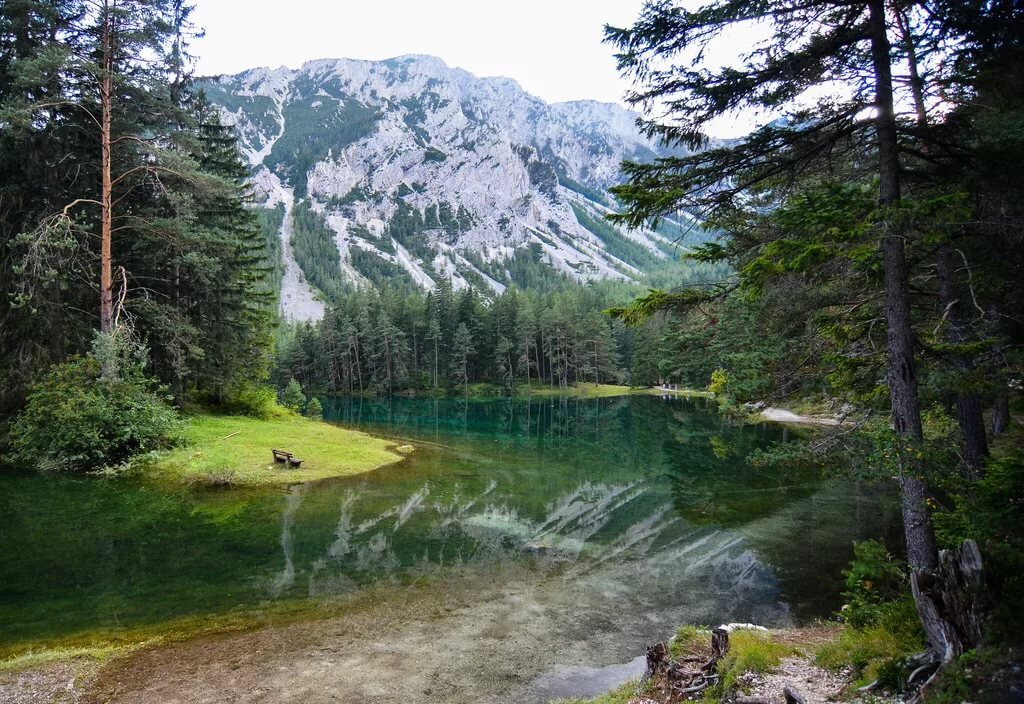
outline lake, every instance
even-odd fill
[[[830,616],[841,605],[842,570],[852,555],[852,541],[874,536],[898,540],[898,516],[889,491],[797,470],[755,469],[743,460],[751,451],[785,439],[779,427],[729,424],[698,399],[625,396],[591,400],[560,397],[517,400],[323,399],[326,419],[415,445],[416,451],[402,462],[367,475],[281,489],[215,490],[140,480],[56,477],[17,473],[0,474],[0,652],[15,653],[75,635],[154,626],[176,618],[258,610],[276,601],[344,604],[367,593],[401,613],[401,604],[473,604],[483,585],[504,609],[502,617],[483,609],[471,618],[493,618],[494,635],[523,658],[507,681],[488,691],[518,691],[518,701],[541,701],[554,694],[595,691],[625,677],[628,662],[683,622],[710,624],[735,621],[784,626]],[[447,626],[421,648],[443,650]]]

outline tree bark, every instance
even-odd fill
[[[997,436],[1005,432],[1009,424],[1010,418],[1008,398],[1005,392],[1001,392],[996,398],[992,416],[992,435]]]
[[[915,601],[932,653],[943,658],[950,649],[947,645],[949,628],[928,587],[935,578],[938,565],[938,556],[933,529],[927,507],[928,490],[925,480],[925,468],[918,456],[923,437],[916,376],[904,234],[896,222],[884,222],[882,228],[881,247],[884,265],[885,311],[887,327],[888,382],[893,426],[896,436],[899,467],[897,480],[901,491],[901,503],[907,552]],[[871,44],[876,96],[876,128],[879,156],[879,204],[884,210],[900,201],[900,168],[892,84],[891,48],[887,33],[885,0],[869,0]]]
[[[113,94],[113,10],[108,3],[104,2],[102,10],[102,60],[103,66],[100,89],[101,107],[101,258],[100,295],[100,330],[104,333],[112,333],[114,324],[112,281],[112,189],[111,166],[112,157],[111,120]]]
[[[961,435],[963,458],[970,479],[976,479],[982,474],[983,462],[988,453],[988,449],[981,404],[977,394],[966,385],[960,381],[956,398],[957,417]],[[963,345],[967,340],[967,332],[960,315],[959,301],[956,291],[955,270],[953,264],[953,249],[946,241],[939,246],[937,269],[939,281],[939,297],[947,330],[946,338],[953,345]],[[962,377],[968,375],[975,369],[971,359],[955,351],[952,355],[952,365]]]

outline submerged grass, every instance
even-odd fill
[[[359,432],[289,414],[287,417],[264,420],[240,416],[198,415],[190,419],[184,447],[161,453],[147,463],[147,470],[157,476],[213,486],[292,484],[364,473],[402,459],[390,442]],[[303,461],[301,469],[291,469],[272,460],[271,448],[290,452]]]
[[[566,699],[556,699],[551,701],[550,704],[627,704],[636,694],[636,689],[638,685],[638,680],[632,680],[625,683],[616,689],[608,693],[593,699],[572,698]]]

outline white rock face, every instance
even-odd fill
[[[368,285],[368,278],[353,265],[351,252],[359,248],[401,268],[416,285],[430,289],[440,277],[450,277],[456,288],[471,285],[500,292],[511,282],[502,263],[517,254],[531,257],[581,281],[597,278],[633,279],[644,265],[627,246],[633,242],[655,259],[666,257],[666,239],[649,231],[611,234],[599,227],[587,228],[577,218],[573,206],[599,221],[610,204],[603,191],[619,181],[620,161],[653,159],[659,149],[635,128],[635,115],[615,105],[588,101],[548,104],[522,90],[514,81],[504,78],[479,78],[430,56],[405,56],[383,61],[317,60],[296,70],[257,68],[207,84],[208,94],[236,129],[253,169],[252,183],[257,196],[269,203],[291,200],[308,198],[335,233],[341,260],[341,276],[355,285]],[[291,219],[287,216],[283,244],[286,272],[282,304],[286,317],[300,320],[321,317],[324,307],[300,276],[288,245]],[[414,212],[423,223],[412,236],[398,243],[391,221],[400,213]]]

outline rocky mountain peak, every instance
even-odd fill
[[[335,286],[377,284],[392,276],[428,289],[445,276],[458,288],[471,285],[495,292],[517,282],[518,272],[537,265],[583,281],[598,278],[635,279],[649,263],[667,257],[668,240],[652,232],[623,232],[602,219],[610,202],[605,189],[619,181],[622,160],[654,158],[660,151],[635,125],[635,115],[619,106],[590,100],[549,104],[523,90],[512,78],[480,78],[431,56],[407,55],[381,61],[322,59],[308,62],[300,68],[257,68],[205,82],[206,93],[235,127],[252,168],[254,190],[261,205],[286,209],[280,232],[285,272],[282,295],[285,315],[297,319],[318,317]],[[337,253],[336,262],[310,261],[306,250],[316,251],[316,259],[333,257],[327,239]],[[305,246],[312,231],[319,238],[317,247]]]

